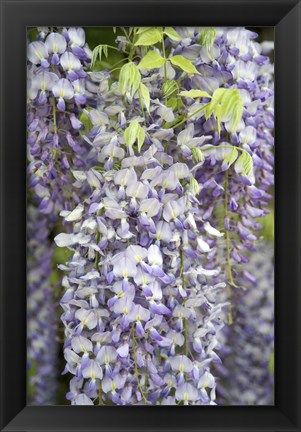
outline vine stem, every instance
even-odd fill
[[[141,87],[139,86],[138,92],[139,96],[139,100],[140,106],[144,119],[144,124],[146,127],[146,119],[145,110],[144,110],[142,98]]]
[[[174,129],[179,126],[181,125],[188,120],[206,108],[210,103],[210,102],[204,105],[200,108],[195,111],[187,117],[186,117],[183,119],[178,123],[172,126],[169,126]]]
[[[52,102],[53,119],[54,133],[57,134],[57,128],[56,111],[56,107],[55,100],[53,97]]]
[[[144,391],[140,383],[139,378],[139,374],[137,362],[136,342],[136,341],[134,333],[135,332],[134,325],[132,327],[131,333],[132,331],[132,342],[133,348],[134,366],[135,376],[137,383],[138,388],[145,403],[149,403],[148,402],[145,396]]]
[[[233,324],[232,301],[232,293],[231,286],[234,286],[235,284],[233,279],[231,263],[231,244],[230,231],[226,229],[225,231],[226,241],[226,263],[227,285],[227,296],[230,303],[229,307],[228,316],[228,321],[229,325]],[[228,205],[228,200],[229,178],[229,173],[227,168],[226,172],[225,187],[225,218],[229,218]]]
[[[165,48],[164,37],[162,33],[162,48],[163,58],[166,60],[166,53]],[[167,70],[166,61],[164,63],[164,81],[168,80],[167,79]]]
[[[235,148],[237,150],[241,151],[243,154],[244,152],[250,154],[244,149],[236,146],[228,145],[217,145],[219,146],[214,146],[202,149],[200,150],[204,151],[208,151],[218,149],[224,148],[227,149],[227,148],[231,149]]]

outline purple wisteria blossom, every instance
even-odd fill
[[[254,40],[257,35],[244,28],[162,28],[121,29],[126,36],[117,36],[118,48],[106,45],[97,46],[92,54],[87,45],[84,30],[80,28],[56,29],[41,28],[37,40],[28,44],[28,136],[29,182],[33,201],[55,234],[56,247],[69,250],[69,259],[58,266],[62,273],[61,322],[64,327],[64,373],[70,382],[66,399],[73,405],[215,405],[225,399],[229,404],[267,403],[254,386],[248,393],[239,373],[233,379],[226,348],[233,346],[245,351],[242,358],[234,347],[230,354],[232,363],[247,367],[247,361],[257,362],[257,352],[266,342],[260,335],[249,348],[241,345],[240,324],[251,333],[258,313],[268,338],[269,328],[253,295],[264,296],[263,277],[254,291],[244,292],[244,280],[253,280],[251,267],[262,225],[257,221],[267,215],[273,180],[273,68],[262,46]],[[108,55],[109,49],[116,49],[124,54],[116,79],[116,68],[97,71],[97,58]],[[220,379],[221,371],[236,387],[227,396]],[[263,371],[255,385],[266,382],[268,378]],[[269,347],[274,339],[270,334]]]
[[[48,238],[47,217],[39,212],[35,207],[29,205],[28,209],[27,244],[27,283],[27,361],[29,381],[31,392],[28,396],[28,403],[34,405],[48,405],[55,404],[56,399],[58,368],[58,346],[57,337],[58,327],[55,314],[57,308],[54,294],[50,283],[51,267],[51,260],[53,248]]]
[[[274,281],[273,252],[272,244],[261,243],[256,254],[252,255],[249,262],[245,268],[242,281],[246,289],[240,291],[237,297],[235,307],[236,312],[235,321],[232,326],[224,326],[220,339],[221,347],[219,353],[224,362],[220,367],[221,379],[219,384],[220,388],[219,394],[221,399],[218,403],[241,405],[274,405],[274,399]]]

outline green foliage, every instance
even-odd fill
[[[159,68],[165,64],[166,60],[162,57],[161,57],[157,51],[153,50],[154,51],[149,51],[141,60],[138,66],[139,69],[150,69]]]
[[[165,27],[164,32],[164,34],[168,36],[171,39],[175,41],[181,41],[182,39],[182,38],[176,31],[173,27]]]
[[[212,96],[208,93],[204,91],[196,89],[192,89],[188,91],[184,91],[180,92],[180,96],[194,98],[211,98]]]
[[[247,151],[243,151],[241,155],[237,160],[235,164],[235,168],[237,172],[240,172],[244,175],[248,177],[252,172],[253,168],[253,163],[252,158]]]
[[[130,124],[125,130],[124,132],[124,136],[126,144],[131,148],[137,139],[138,145],[138,151],[139,153],[141,149],[144,142],[145,136],[145,132],[143,128],[140,125],[137,120],[133,120]]]
[[[203,153],[200,148],[192,148],[192,155],[194,162],[198,163],[204,161],[205,158]]]
[[[173,65],[178,67],[184,71],[185,72],[191,74],[200,74],[195,67],[191,61],[184,57],[180,55],[176,55],[171,57],[167,60],[170,60]]]
[[[146,108],[149,113],[150,105],[150,96],[148,88],[142,83],[140,85],[140,90],[142,98],[144,102]]]
[[[215,150],[220,149],[229,149],[232,151],[228,152],[224,151],[222,154],[223,159],[223,163],[228,165],[228,169],[235,161],[235,165],[234,167],[237,172],[247,177],[251,175],[253,168],[253,162],[252,158],[249,153],[245,150],[241,148],[230,145],[221,145],[217,146],[203,147],[202,150],[203,152]]]
[[[268,370],[270,375],[273,376],[274,376],[274,352],[272,352],[269,358],[268,365]]]
[[[189,191],[190,191],[192,195],[196,196],[200,192],[200,188],[199,184],[195,178],[191,178],[190,180],[189,187]]]
[[[95,65],[97,60],[101,61],[102,59],[102,54],[106,57],[104,58],[108,58],[108,45],[104,44],[101,44],[94,48],[93,52],[92,53],[91,66],[91,70]]]
[[[216,35],[216,30],[212,27],[208,27],[210,28],[203,29],[201,33],[199,38],[199,42],[200,44],[205,46],[209,52],[210,49],[213,45]]]
[[[129,62],[122,67],[120,71],[119,80],[119,84],[121,89],[121,93],[125,95],[127,91],[129,91],[132,97],[138,89],[141,83],[141,78],[139,70],[137,66],[133,62]]]
[[[258,219],[258,221],[262,226],[262,235],[266,241],[273,242],[274,240],[274,213],[272,209],[271,209],[269,214],[266,215],[262,218]]]
[[[84,127],[85,128],[80,129],[80,134],[83,135],[87,135],[93,126],[88,114],[86,111],[82,111],[82,112],[80,115],[80,120],[82,123]]]
[[[230,122],[230,130],[233,134],[237,129],[238,125],[242,117],[243,109],[243,103],[239,89],[232,89],[220,88],[215,90],[212,96],[211,102],[207,105],[205,109],[205,115],[207,120],[212,114],[217,121],[219,135],[220,133],[221,122],[224,117]]]
[[[155,44],[162,40],[162,28],[151,27],[151,28],[140,28],[137,33],[141,35],[139,37],[135,44],[135,46],[150,46]]]
[[[179,91],[179,87],[177,82],[174,80],[166,80],[163,84],[162,89],[164,97],[165,98],[170,98],[173,96],[177,95]]]
[[[238,156],[238,151],[234,146],[229,153],[225,156],[224,161],[228,166],[228,168],[237,160]]]
[[[52,256],[52,267],[55,268],[56,268],[58,264],[62,264],[66,263],[68,259],[72,254],[72,252],[66,247],[60,247],[56,246],[54,249]]]

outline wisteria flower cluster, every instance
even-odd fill
[[[229,404],[250,403],[248,397],[238,400],[243,383],[238,376],[233,380],[230,371],[240,355],[235,348],[244,349],[240,331],[247,331],[256,308],[252,287],[245,287],[243,281],[257,273],[256,248],[262,227],[259,220],[267,215],[273,181],[273,68],[267,55],[269,47],[254,41],[256,34],[244,28],[146,28],[116,28],[116,46],[100,44],[92,52],[86,44],[84,29],[39,28],[38,39],[28,44],[28,131],[29,179],[33,202],[55,233],[55,246],[69,250],[69,259],[58,266],[62,273],[61,321],[65,330],[64,350],[65,368],[63,373],[71,377],[67,399],[73,405],[217,405],[226,393],[219,381],[219,371],[223,371],[237,387],[229,397]],[[113,49],[124,55],[117,68],[97,70],[97,66]],[[266,370],[268,364],[260,347],[266,343],[260,338],[250,350]],[[263,381],[259,379],[249,393],[253,404],[268,403],[258,389]],[[258,297],[265,295],[264,276],[257,286]],[[232,366],[225,352],[231,347]],[[246,362],[252,357],[245,351]]]
[[[231,403],[237,405],[272,405],[274,401],[274,288],[273,248],[271,244],[261,243],[258,247],[257,253],[251,256],[244,272],[243,284],[248,286],[247,292],[240,291],[236,298],[236,305],[237,315],[234,325],[223,328],[220,340],[221,348],[220,355],[223,359],[223,363],[218,366],[221,378],[218,384],[219,389],[220,403],[225,404]]]

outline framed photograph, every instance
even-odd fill
[[[296,1],[144,1],[114,1],[62,2],[1,0],[1,10],[1,344],[1,430],[181,431],[264,430],[300,431],[300,191],[300,2]]]

